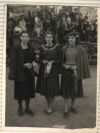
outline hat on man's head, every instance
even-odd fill
[[[73,31],[67,34],[68,37],[71,36],[79,37],[79,33],[75,31]]]
[[[45,32],[45,36],[49,34],[51,34],[53,36],[54,35],[52,30],[49,29]]]
[[[67,33],[64,38],[65,38],[65,42],[70,36],[74,36],[75,38],[79,38],[79,33],[75,31],[73,31],[68,33]]]

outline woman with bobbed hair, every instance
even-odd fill
[[[35,90],[34,79],[33,66],[32,64],[34,60],[34,53],[29,43],[30,38],[28,33],[25,31],[23,31],[20,35],[20,40],[19,45],[13,45],[12,51],[11,54],[12,55],[10,61],[11,59],[10,70],[9,78],[14,81],[14,98],[17,100],[18,104],[18,114],[19,116],[23,116],[24,114],[25,113],[29,115],[33,115],[32,109],[31,111],[29,104],[30,106],[30,100],[35,97]],[[25,102],[25,111],[23,107],[23,106],[23,102]]]
[[[74,113],[78,113],[77,112],[75,105],[75,101],[77,97],[79,94],[80,89],[78,83],[79,85],[80,80],[84,79],[89,78],[90,74],[89,69],[89,65],[87,53],[85,49],[81,45],[80,46],[78,41],[79,37],[78,33],[74,32],[72,32],[68,34],[65,46],[62,49],[62,53],[63,57],[62,62],[62,69],[61,74],[62,72],[62,78],[61,85],[62,95],[64,98],[64,106],[65,104],[64,112],[64,116],[68,116],[70,111]]]
[[[59,80],[58,71],[59,73],[58,69],[60,61],[60,56],[59,58],[60,54],[59,55],[60,51],[58,44],[55,43],[53,38],[54,38],[52,33],[53,32],[49,31],[47,33],[46,31],[45,38],[45,43],[41,45],[41,54],[40,56],[41,60],[39,76],[38,81],[38,85],[37,89],[40,94],[44,96],[45,96],[48,106],[47,111],[46,109],[46,113],[51,114],[53,110],[52,111],[52,106],[54,97],[58,95],[59,89]]]

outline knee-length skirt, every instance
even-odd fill
[[[75,87],[75,79],[73,70],[69,68],[70,69],[67,69],[63,67],[62,69],[62,73],[61,86],[61,95],[65,98],[75,98],[76,96],[76,92],[77,94]]]
[[[26,79],[23,81],[16,81],[15,79],[14,86],[15,86],[14,91],[14,98],[17,99],[25,99],[30,98],[35,96],[35,82],[34,77],[30,74],[32,73],[25,73],[26,75]]]
[[[47,97],[53,97],[58,95],[59,93],[59,79],[58,75],[48,76],[46,77],[42,75],[43,76],[39,76],[38,78],[37,85],[37,92],[41,94],[42,95],[46,96]]]

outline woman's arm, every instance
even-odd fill
[[[10,80],[14,80],[16,75],[16,55],[17,57],[16,53],[17,55],[16,51],[16,47],[12,46],[10,57],[10,61],[9,70],[9,78]]]

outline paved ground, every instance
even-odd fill
[[[78,114],[71,114],[69,118],[68,119],[64,119],[63,117],[63,113],[64,107],[63,109],[64,102],[62,97],[57,97],[55,100],[54,107],[55,111],[52,115],[48,116],[49,115],[44,114],[43,110],[46,108],[46,102],[44,97],[39,95],[40,94],[36,94],[36,98],[31,101],[31,107],[35,113],[35,115],[34,117],[26,116],[28,115],[21,117],[17,116],[17,104],[15,100],[13,98],[13,81],[9,81],[7,78],[7,83],[6,102],[6,126],[20,126],[25,127],[23,126],[30,127],[49,127],[68,128],[74,129],[79,128],[88,128],[95,127],[96,121],[96,67],[92,66],[91,69],[91,78],[84,81],[84,89],[85,97],[80,99],[77,99],[77,104]]]

